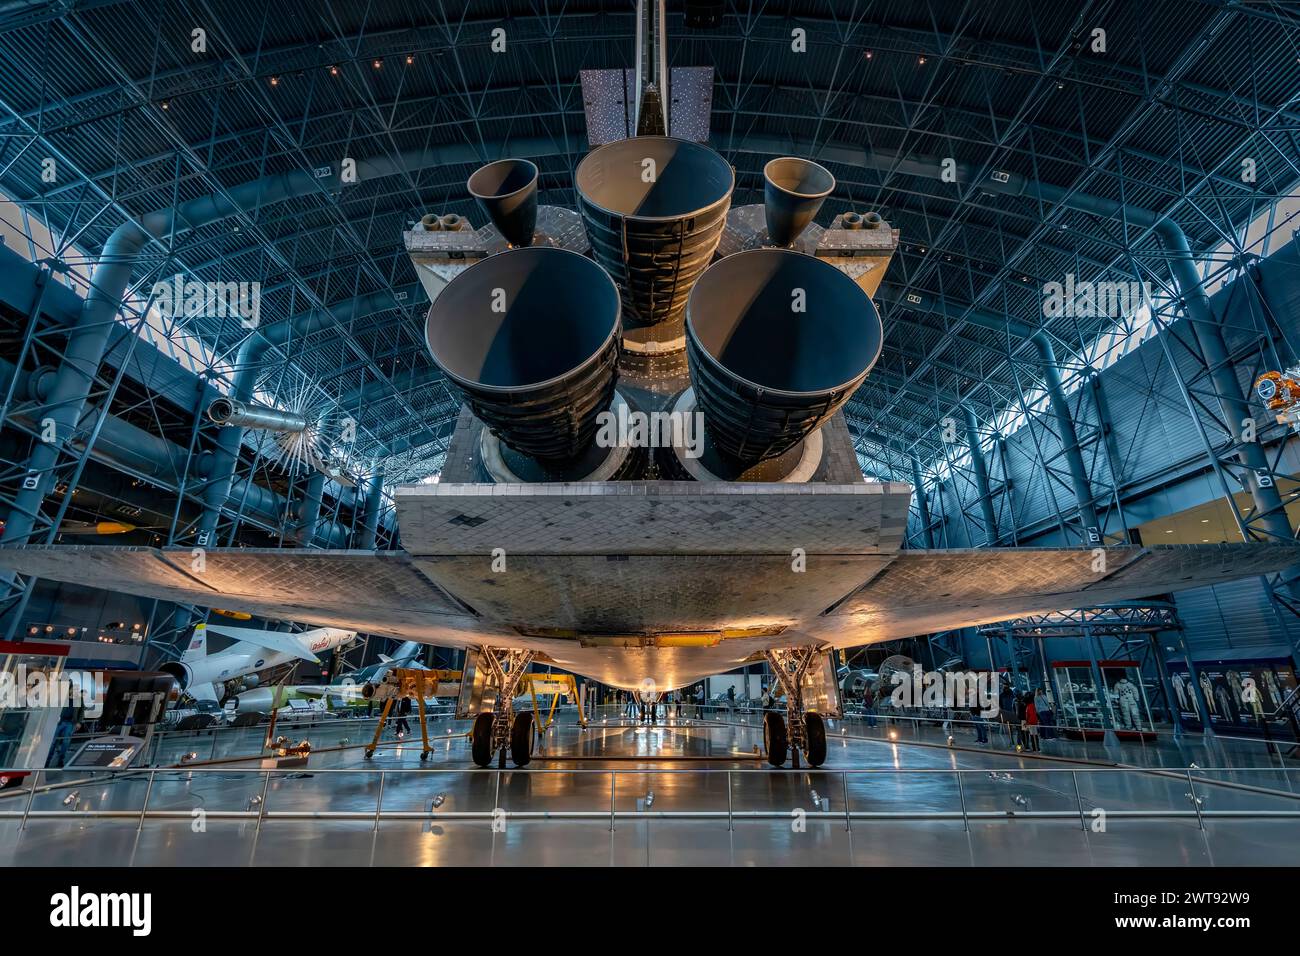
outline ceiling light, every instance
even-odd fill
[[[377,70],[381,69],[383,64],[383,60],[378,58],[372,61],[372,67]]]
[[[1206,519],[1201,519],[1201,523],[1209,523],[1210,518],[1209,520],[1208,518]]]
[[[273,87],[278,86],[279,82],[278,76],[271,76],[270,79],[270,85]]]
[[[873,52],[869,50],[864,52],[864,58],[870,61],[873,57]]]
[[[329,67],[329,72],[331,76],[335,76],[339,75],[339,69],[336,64]]]
[[[1173,529],[1169,529],[1164,532],[1167,534],[1172,534],[1174,533]]]
[[[406,65],[412,65],[414,61],[413,55],[407,53],[405,60]]]
[[[918,59],[918,65],[925,65],[927,61],[926,56],[920,56]]]

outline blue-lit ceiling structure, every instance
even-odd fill
[[[4,542],[63,540],[69,529],[116,517],[134,542],[386,546],[398,535],[383,487],[436,478],[460,409],[424,347],[425,296],[400,235],[429,211],[483,219],[464,186],[475,167],[508,156],[538,163],[542,204],[574,207],[573,172],[589,148],[580,70],[634,66],[635,5],[624,0],[319,3],[57,1],[0,5],[0,180],[9,240],[0,269],[4,319]],[[1296,360],[1291,217],[1300,171],[1300,16],[1291,4],[1195,0],[1036,2],[724,2],[718,24],[699,26],[698,4],[668,5],[671,65],[714,67],[710,144],[736,167],[736,206],[761,201],[763,164],[777,155],[809,156],[833,171],[838,184],[821,215],[878,211],[902,236],[877,298],[886,324],[883,357],[844,411],[865,472],[919,485],[910,537],[919,546],[1130,541],[1137,525],[1200,499],[1153,506],[1152,491],[1197,480],[1231,505],[1241,537],[1292,537],[1286,510],[1297,487],[1287,433],[1266,420],[1259,441],[1239,439],[1254,375]],[[320,407],[356,425],[345,474],[296,478],[277,467],[247,434],[203,416],[215,396]],[[182,282],[257,284],[258,321],[200,311],[158,318],[150,290],[179,276]],[[1068,275],[1078,282],[1140,283],[1151,293],[1126,315],[1044,314],[1044,288]],[[48,417],[73,440],[41,442]],[[1289,607],[1287,581],[1269,591]]]

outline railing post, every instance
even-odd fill
[[[259,804],[257,823],[256,822],[255,833],[260,833],[262,823],[265,811],[266,798],[269,790],[269,784],[272,772],[268,769],[265,773],[264,784]]]
[[[30,814],[37,788],[37,783],[41,771],[37,770],[32,776],[32,780],[22,820],[20,824],[20,831],[25,830],[29,814]]]
[[[373,821],[372,832],[377,832],[382,808],[382,802],[385,790],[385,779],[386,771],[380,770],[380,776],[375,815]]]
[[[728,797],[728,831],[734,831],[732,771],[726,771],[727,776],[726,780]]]
[[[1205,828],[1193,779],[1190,768],[1186,772],[1190,790],[1190,797],[1195,810],[1199,828],[1204,832]]]
[[[960,801],[963,818],[964,830],[969,833],[969,820],[964,792],[963,775],[962,770],[953,770],[957,777]]]
[[[145,821],[149,800],[150,800],[156,773],[156,769],[150,769],[146,790],[137,829],[137,832],[141,832]]]
[[[1072,770],[1071,773],[1073,785],[1076,792],[1076,797],[1081,825],[1082,829],[1087,832],[1088,828],[1083,807],[1082,799],[1077,776],[1077,772]]]
[[[616,781],[617,775],[615,771],[611,771],[610,778],[611,782],[610,793],[611,791],[610,802],[610,824],[609,828],[610,832],[615,832],[615,811],[616,789]]]
[[[848,771],[842,771],[843,796],[845,805],[846,831],[852,833],[850,806],[849,800],[848,775]]]

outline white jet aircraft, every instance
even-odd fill
[[[319,663],[318,654],[343,646],[356,638],[356,631],[333,627],[322,627],[298,633],[292,633],[200,623],[196,626],[189,645],[179,661],[164,664],[160,669],[174,676],[185,693],[198,700],[221,700],[221,690],[228,683],[295,660]],[[208,632],[238,639],[236,644],[217,654],[209,654],[207,643]]]

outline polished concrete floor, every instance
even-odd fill
[[[0,814],[33,810],[28,820],[0,819],[0,865],[692,865],[1288,865],[1300,840],[1299,779],[1261,748],[1235,753],[1226,770],[1187,769],[1183,751],[1147,747],[1146,769],[1115,768],[1143,756],[1140,745],[1107,759],[1106,753],[1059,753],[1043,758],[1003,751],[997,734],[985,748],[959,728],[950,748],[942,727],[833,723],[829,760],[820,771],[772,770],[752,756],[762,737],[743,714],[638,727],[607,714],[582,731],[566,713],[528,771],[478,770],[470,764],[464,724],[441,719],[430,724],[435,752],[422,764],[419,741],[385,739],[371,761],[355,746],[368,738],[374,724],[351,720],[292,732],[320,748],[347,742],[348,749],[314,753],[306,770],[265,775],[250,762],[101,780],[70,773],[65,786],[46,789],[59,775],[42,776],[35,796],[20,791],[0,800]],[[162,737],[159,760],[256,752],[262,739],[256,730]],[[223,819],[222,812],[261,814],[261,818]],[[148,817],[138,818],[148,794]]]

